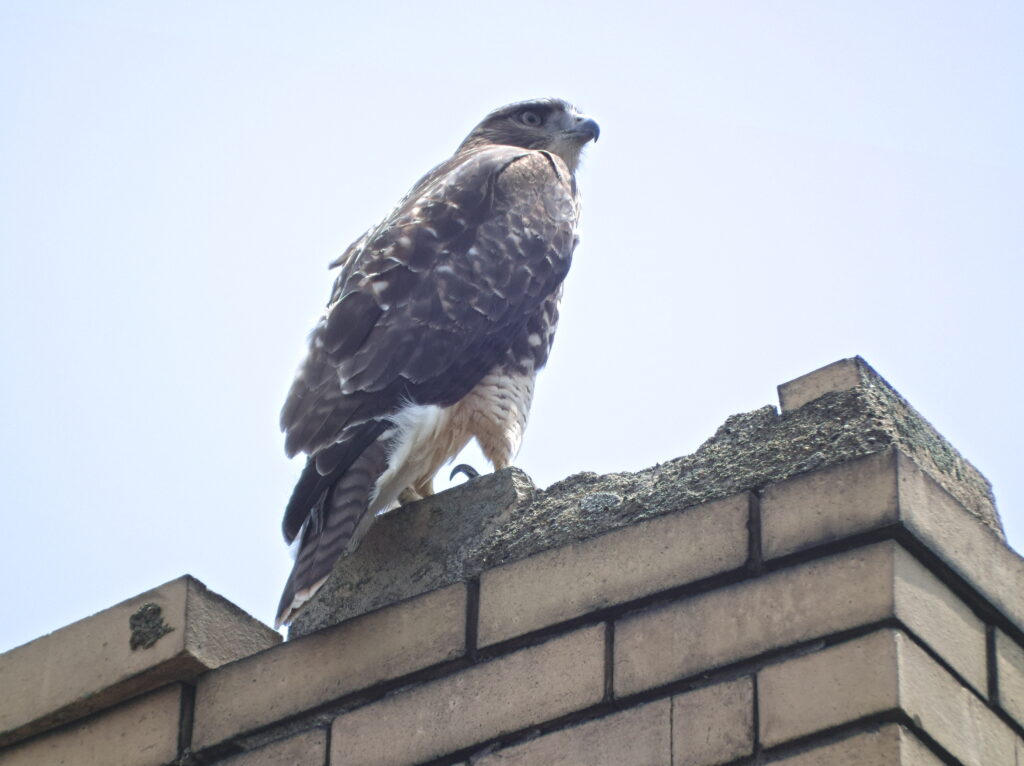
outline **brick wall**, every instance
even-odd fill
[[[1024,765],[1024,561],[1004,544],[985,480],[861,360],[846,360],[781,387],[782,411],[733,417],[698,453],[637,474],[575,477],[541,492],[512,470],[481,479],[384,517],[354,557],[342,564],[288,642],[185,577],[0,656],[0,764],[221,764],[225,766],[381,764],[619,766],[961,764]],[[397,560],[388,573],[367,568],[390,547]],[[354,575],[362,571],[361,593],[353,593]]]

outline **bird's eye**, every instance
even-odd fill
[[[520,120],[527,126],[536,127],[541,125],[543,121],[542,117],[537,113],[533,111],[526,111],[521,114]]]

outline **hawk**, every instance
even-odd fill
[[[575,176],[583,146],[600,135],[597,123],[561,99],[541,99],[508,105],[491,112],[471,131],[453,155],[422,177],[387,217],[356,240],[330,267],[339,269],[327,307],[310,335],[308,353],[298,370],[280,416],[288,457],[304,452],[309,458],[285,511],[282,530],[288,543],[298,540],[297,556],[280,601],[276,625],[286,624],[323,584],[337,559],[356,547],[377,514],[403,501],[431,495],[433,475],[475,438],[495,470],[508,466],[522,440],[538,370],[546,364],[556,327],[561,290],[578,240],[579,199]]]

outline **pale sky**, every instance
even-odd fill
[[[775,385],[838,359],[860,353],[992,481],[1010,542],[1024,550],[1024,417],[1020,406],[1024,206],[1024,7],[1018,2],[523,2],[255,3],[0,1],[0,435],[0,486],[6,531],[0,565],[0,652],[188,572],[265,622],[271,619],[291,562],[279,531],[280,515],[302,463],[285,459],[277,413],[333,278],[325,265],[394,203],[421,174],[446,157],[486,111],[536,95],[565,97],[596,118],[603,131],[578,176],[584,199],[583,239],[569,277],[553,359],[542,376],[519,464],[542,487],[575,472],[634,470],[694,451],[729,415],[776,403]]]

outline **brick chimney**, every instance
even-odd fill
[[[295,621],[288,642],[187,576],[0,656],[0,766],[39,764],[380,766],[626,766],[967,764],[989,766],[1024,764],[1024,561],[1006,546],[989,483],[862,359],[840,361],[778,387],[782,412],[770,406],[731,418],[693,454],[633,474],[577,474],[541,491],[515,468],[484,477],[383,516]]]

